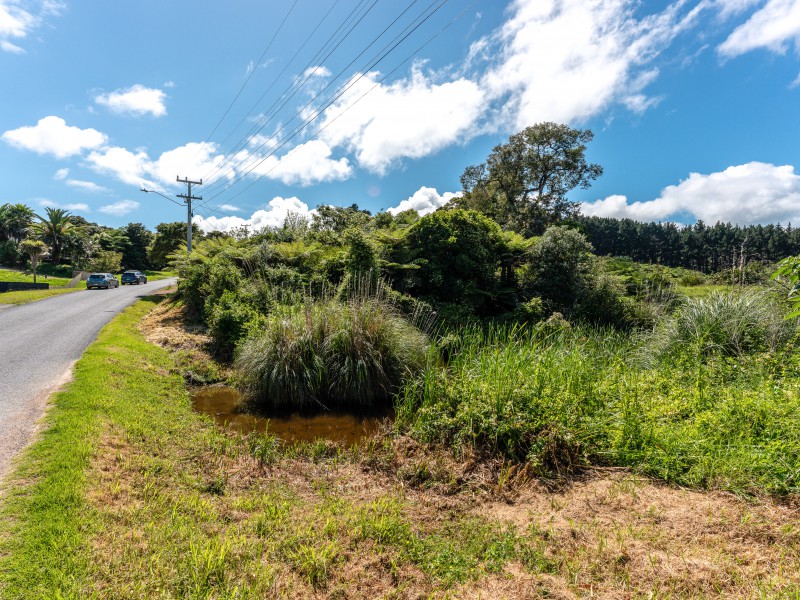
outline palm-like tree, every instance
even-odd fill
[[[32,224],[36,216],[33,209],[24,204],[19,203],[15,204],[8,203],[0,206],[0,240],[9,239],[19,243],[24,238],[28,229]]]
[[[38,215],[35,216],[41,221],[33,225],[33,229],[50,244],[51,250],[51,256],[52,264],[59,265],[65,236],[75,228],[71,213],[66,210],[58,208],[47,207],[45,210],[46,214],[46,218]]]

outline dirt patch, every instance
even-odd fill
[[[182,305],[174,300],[169,300],[161,303],[141,321],[139,327],[148,342],[163,347],[171,352],[187,384],[194,386],[227,381],[232,375],[231,365],[216,361],[213,353],[211,341],[204,326],[191,324]],[[166,295],[168,291],[158,290]]]

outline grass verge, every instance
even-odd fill
[[[659,485],[621,470],[587,477],[559,490],[548,490],[528,480],[518,466],[504,461],[482,462],[432,450],[407,438],[379,437],[350,452],[323,442],[286,447],[271,435],[246,437],[226,434],[192,411],[174,354],[146,342],[137,325],[153,303],[139,302],[108,325],[76,366],[74,380],[55,398],[45,432],[27,454],[6,491],[0,521],[0,597],[14,600],[38,598],[194,598],[198,599],[297,598],[495,598],[600,596],[609,597],[767,597],[800,595],[800,535],[796,506],[771,502],[745,503],[729,495],[692,492]],[[148,333],[171,338],[164,319]]]
[[[53,288],[45,290],[31,290],[7,292],[0,294],[0,304],[16,305],[29,303],[35,301],[44,299],[50,297],[73,292],[86,288],[84,287],[76,287],[74,288]]]

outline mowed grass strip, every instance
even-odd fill
[[[44,290],[28,290],[7,292],[0,294],[0,304],[15,305],[25,304],[31,302],[55,296],[73,292],[85,289],[85,287],[77,287],[73,288],[59,288]]]
[[[89,551],[86,542],[97,529],[99,521],[97,513],[86,502],[87,472],[100,440],[111,424],[131,415],[125,411],[136,410],[142,417],[155,404],[183,403],[184,408],[188,400],[179,376],[170,373],[171,361],[166,352],[145,342],[137,332],[136,323],[154,304],[145,301],[136,304],[102,330],[98,339],[75,366],[74,377],[64,390],[55,395],[40,438],[29,450],[13,475],[6,479],[0,525],[0,595],[8,599],[88,597],[83,586],[87,576]]]

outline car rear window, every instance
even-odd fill
[[[104,275],[96,274],[94,274],[89,276],[89,279],[97,280],[98,279],[104,279]]]

